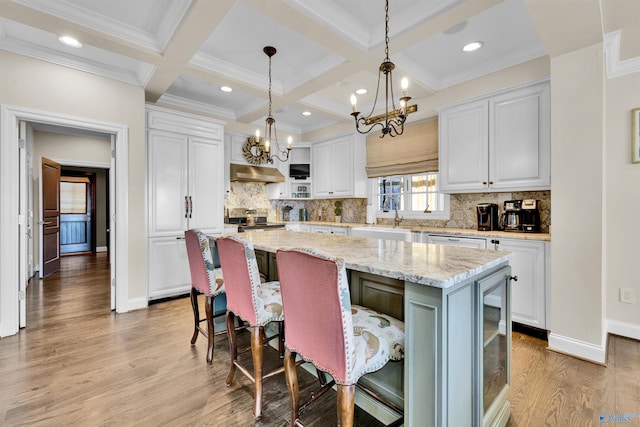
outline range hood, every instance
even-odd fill
[[[279,170],[275,168],[266,167],[235,164],[231,163],[230,166],[230,181],[235,182],[254,182],[273,183],[284,182],[285,178]]]

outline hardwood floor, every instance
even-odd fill
[[[194,347],[189,344],[194,327],[189,297],[151,305],[146,309],[118,315],[109,310],[109,267],[106,253],[95,256],[63,257],[61,270],[44,280],[36,280],[28,286],[27,328],[15,336],[3,338],[0,344],[0,426],[103,425],[143,425],[288,426],[290,408],[284,375],[265,380],[263,418],[256,423],[252,417],[253,385],[242,375],[237,374],[232,385],[227,388],[225,380],[230,365],[226,335],[216,336],[213,364],[206,364],[206,340],[201,336]],[[335,395],[328,394],[304,415],[302,420],[312,426],[335,425]],[[307,396],[317,385],[317,379],[306,372],[299,372],[300,396]],[[265,351],[265,370],[282,363],[276,351]],[[357,425],[380,426],[378,422],[363,411],[357,411]],[[249,333],[240,333],[240,349],[249,345]],[[248,351],[243,357],[251,357]]]
[[[195,346],[191,346],[192,316],[188,298],[167,301],[125,314],[115,314],[109,310],[109,266],[106,254],[62,258],[62,270],[43,281],[35,280],[29,286],[27,294],[28,312],[27,327],[17,335],[0,339],[0,426],[31,425],[143,425],[288,426],[289,404],[284,377],[277,376],[265,381],[264,417],[256,423],[252,418],[253,388],[247,379],[239,374],[229,388],[224,381],[230,365],[226,335],[216,336],[213,365],[206,364],[206,342],[201,336]],[[599,414],[640,414],[640,342],[614,336],[610,336],[608,368],[546,350],[545,341],[514,332],[510,426],[577,426],[600,425]],[[303,421],[312,426],[335,425],[335,400],[332,394],[304,415]],[[301,395],[316,387],[316,379],[311,375],[300,372]],[[380,425],[363,411],[357,411],[356,426],[375,426]],[[266,363],[274,365],[282,362],[275,351],[267,351]],[[630,425],[640,425],[640,415],[630,419]],[[241,338],[248,344],[247,333]]]

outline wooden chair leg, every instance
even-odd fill
[[[284,357],[284,353],[285,349],[284,344],[284,322],[279,320],[278,325],[278,347],[279,357],[282,358]]]
[[[230,369],[225,383],[229,386],[232,382],[235,374],[238,349],[237,348],[237,342],[235,324],[235,315],[230,311],[228,311],[226,317],[226,325],[230,356]]]
[[[193,345],[195,344],[199,334],[199,319],[200,321],[199,314],[198,301],[197,299],[198,295],[198,291],[192,287],[191,289],[190,298],[193,311],[194,319],[194,330],[193,335],[191,339],[191,344]]]
[[[262,401],[262,387],[263,365],[263,342],[264,327],[260,326],[251,326],[251,349],[254,369],[255,389],[255,399],[254,414],[256,421],[261,417]]]
[[[291,352],[285,348],[284,359],[285,377],[288,389],[290,399],[291,411],[291,426],[295,426],[299,415],[299,395],[295,360],[296,354]]]
[[[206,314],[207,330],[208,334],[207,336],[208,340],[207,351],[207,363],[211,364],[213,357],[214,337],[213,314],[213,301],[214,297],[210,296],[205,296],[205,310]]]
[[[354,417],[354,407],[355,389],[355,385],[337,385],[337,407],[338,427],[353,427]]]

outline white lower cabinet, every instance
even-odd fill
[[[344,236],[349,235],[349,229],[346,227],[327,226],[323,225],[309,225],[309,231],[319,233],[325,234],[329,234],[344,235]]]
[[[541,329],[547,329],[546,314],[546,299],[548,259],[545,254],[548,252],[549,244],[542,241],[504,238],[482,238],[452,235],[429,234],[426,243],[453,246],[460,246],[473,248],[499,250],[513,253],[510,263],[512,270],[512,275],[518,276],[518,282],[512,282],[512,301],[511,305],[512,321]]]
[[[151,300],[189,293],[191,286],[191,279],[185,241],[184,238],[173,237],[158,237],[149,239],[149,299]]]
[[[427,243],[432,244],[436,244],[443,245],[464,247],[480,249],[486,249],[486,238],[477,238],[456,236],[434,235],[429,235],[428,238]]]
[[[501,239],[488,239],[489,243],[497,250],[506,251],[513,253],[510,263],[512,270],[512,275],[518,277],[517,281],[512,282],[512,321],[542,329],[546,329],[546,285],[545,262],[545,242],[528,240],[499,238]]]

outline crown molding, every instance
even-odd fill
[[[638,72],[640,72],[640,57],[632,58],[625,60],[620,60],[620,47],[622,35],[622,30],[618,30],[605,34],[603,48],[606,68],[607,78],[611,79]]]

